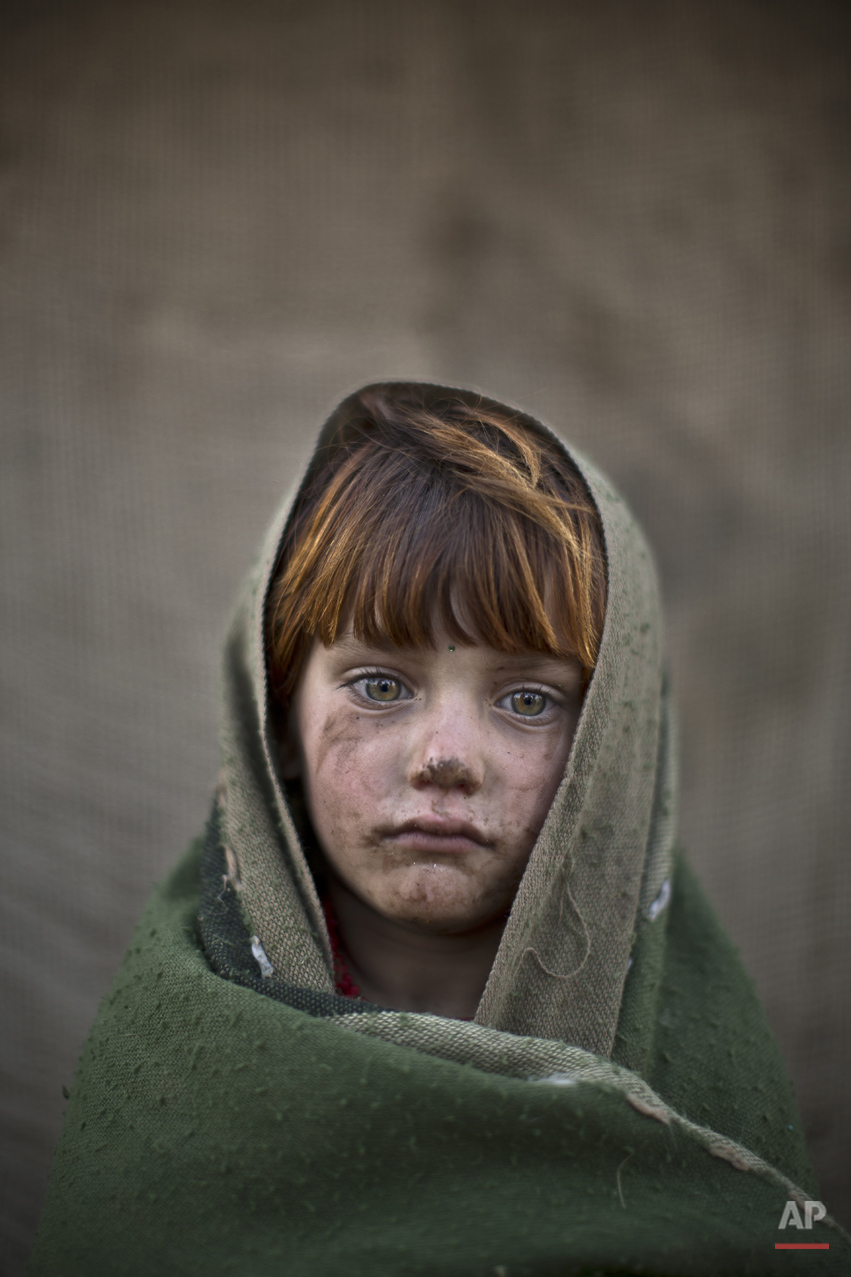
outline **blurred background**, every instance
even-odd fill
[[[76,1059],[147,894],[204,824],[217,767],[217,654],[233,596],[275,506],[303,463],[323,416],[344,393],[375,378],[425,378],[473,385],[542,416],[608,471],[644,523],[660,559],[683,741],[682,831],[692,859],[754,977],[789,1065],[828,1209],[851,1225],[851,862],[851,568],[849,48],[851,9],[831,0],[309,0],[5,0],[0,21],[0,457],[2,704],[2,1079],[2,1272],[19,1273],[32,1240]]]

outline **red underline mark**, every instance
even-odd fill
[[[796,1250],[809,1249],[829,1249],[829,1243],[775,1243],[775,1249],[792,1249]]]

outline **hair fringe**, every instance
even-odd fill
[[[281,708],[291,699],[308,649],[316,636],[329,647],[349,624],[358,640],[406,646],[433,646],[439,627],[460,644],[482,643],[507,652],[537,650],[563,658],[578,658],[588,679],[596,662],[606,603],[606,566],[599,517],[579,472],[556,446],[534,434],[513,416],[450,402],[441,414],[426,408],[405,388],[406,393],[364,391],[359,399],[364,416],[347,424],[349,438],[325,460],[299,499],[286,529],[267,604],[266,629],[271,689]]]

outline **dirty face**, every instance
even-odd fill
[[[303,669],[290,714],[290,739],[283,772],[301,777],[313,826],[331,870],[363,903],[386,918],[418,930],[457,935],[505,916],[565,769],[581,706],[581,670],[578,662],[558,660],[535,652],[511,655],[483,646],[463,646],[442,636],[434,649],[365,646],[348,633],[329,648],[316,641]]]

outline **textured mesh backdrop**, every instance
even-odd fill
[[[618,482],[646,526],[661,561],[684,746],[683,832],[697,868],[755,977],[790,1066],[828,1205],[851,1223],[849,1071],[849,540],[849,23],[843,3],[539,1],[391,0],[166,0],[5,2],[0,33],[2,113],[2,706],[2,1060],[4,1271],[17,1272],[30,1243],[76,1057],[148,890],[203,825],[216,769],[215,686],[218,647],[235,586],[325,412],[347,389],[382,376],[420,377],[476,384],[555,423]]]

